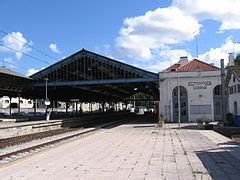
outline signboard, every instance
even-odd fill
[[[213,83],[210,81],[206,81],[202,82],[188,82],[188,86],[193,86],[193,89],[207,89],[207,86],[209,86]]]

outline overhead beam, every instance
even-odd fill
[[[129,79],[116,79],[98,80],[91,80],[75,81],[57,82],[49,82],[48,85],[49,87],[54,86],[75,86],[88,85],[92,85],[109,84],[113,84],[128,83],[132,83],[149,82],[157,82],[158,80],[159,79],[151,78],[133,78]],[[45,87],[45,83],[43,82],[41,83],[35,83],[34,82],[33,87]]]

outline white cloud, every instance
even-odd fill
[[[196,17],[199,21],[209,19],[215,20],[221,22],[221,26],[219,28],[220,32],[221,31],[232,29],[240,29],[240,20],[239,22],[240,13],[239,8],[240,10],[240,1],[238,0],[173,0],[172,6],[177,7],[189,15]]]
[[[4,58],[3,61],[2,65],[8,67],[12,68],[12,69],[16,68],[16,64],[15,66],[13,59],[8,57],[9,58]]]
[[[60,53],[59,49],[58,48],[56,43],[51,43],[49,46],[50,49],[55,53]]]
[[[142,16],[134,17],[125,19],[124,24],[119,33],[120,34],[116,41],[116,45],[123,52],[131,58],[148,60],[152,58],[152,50],[160,49],[172,44],[176,44],[182,42],[188,41],[193,39],[195,35],[199,33],[201,26],[196,19],[188,15],[184,14],[184,12],[175,7],[171,6],[167,8],[159,8],[153,11],[148,11]]]
[[[153,72],[159,72],[178,62],[182,56],[187,56],[190,61],[192,58],[192,57],[187,50],[183,49],[172,49],[166,48],[168,49],[161,50],[156,56],[155,60],[153,61],[148,61],[146,62],[144,67],[143,68]]]
[[[3,61],[7,63],[10,63],[11,64],[15,62],[11,59],[13,58],[4,58]]]
[[[220,65],[220,59],[224,59],[225,61],[225,66],[228,62],[228,53],[233,51],[233,46],[234,48],[234,53],[240,53],[240,43],[235,43],[234,45],[231,37],[228,37],[225,42],[220,47],[216,48],[212,48],[208,51],[204,53],[199,55],[199,59],[204,61],[208,63],[214,63],[214,65],[219,67]]]
[[[31,68],[27,70],[26,76],[30,76],[38,72],[39,71],[44,69],[45,68],[47,67],[43,67],[39,69],[37,69]]]
[[[31,49],[29,46],[27,46],[28,41],[27,40],[23,35],[22,33],[18,32],[13,32],[3,37],[2,40],[3,45],[8,47],[10,47],[8,48],[2,46],[0,46],[0,51],[5,52],[11,52],[15,53],[17,59],[20,59],[22,57],[22,53],[26,53],[32,50]],[[14,50],[11,50],[12,49],[14,49]],[[19,51],[17,52],[15,51]]]
[[[38,69],[31,68],[27,70],[26,76],[32,76],[30,75],[34,74],[40,70]]]

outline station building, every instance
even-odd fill
[[[228,67],[228,69],[226,79],[226,83],[228,87],[228,105],[229,112],[233,114],[235,116],[240,115],[240,79],[240,65],[235,65],[233,64]]]
[[[212,120],[220,120],[221,118],[221,78],[220,76],[221,72],[219,68],[196,59],[189,61],[187,57],[181,57],[179,62],[171,66],[165,70],[159,73],[160,112],[168,121],[174,122],[178,122],[178,86],[180,93],[180,102],[181,122],[196,122],[200,118],[206,118]]]

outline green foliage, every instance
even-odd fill
[[[154,107],[154,100],[152,96],[147,94],[141,93],[142,92],[135,94],[135,101],[136,99],[135,104],[137,106],[142,106],[152,108]],[[130,97],[126,99],[131,99],[133,102],[134,98],[134,95],[133,95]]]
[[[196,119],[198,123],[202,123],[209,124],[211,121],[208,117],[204,116],[201,117]]]
[[[240,65],[240,54],[237,54],[237,55],[234,60],[234,64],[236,65]]]

